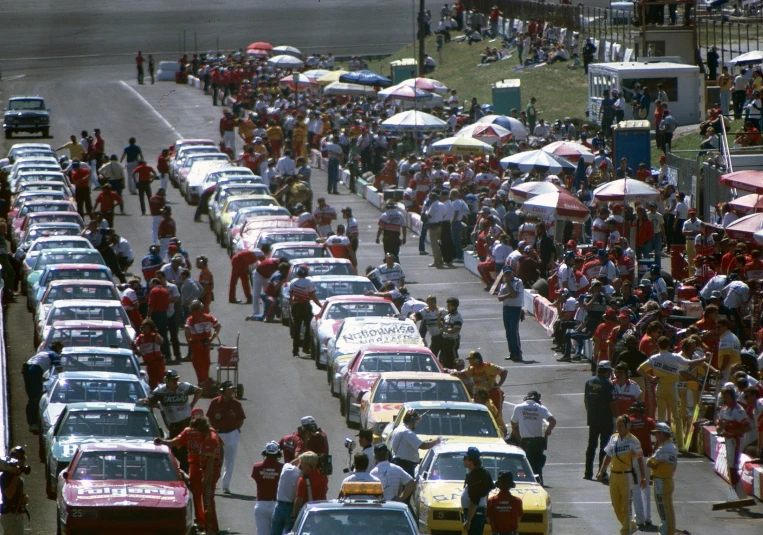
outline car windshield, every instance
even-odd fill
[[[316,289],[316,294],[319,299],[322,300],[332,296],[345,295],[365,295],[367,292],[376,290],[373,285],[369,280],[358,280],[356,281],[313,281]]]
[[[117,321],[129,325],[129,319],[121,305],[118,302],[115,306],[80,305],[76,306],[65,305],[60,308],[53,308],[48,315],[46,322],[47,325],[51,325],[57,321],[73,320],[88,321]]]
[[[170,482],[179,480],[179,475],[168,455],[164,453],[134,452],[125,451],[105,452],[93,451],[82,454],[71,476],[71,480],[86,481],[125,480],[134,481],[161,481]]]
[[[372,403],[401,403],[419,401],[461,401],[466,402],[470,401],[468,394],[460,380],[452,381],[419,380],[407,379],[382,379],[376,389]]]
[[[301,535],[354,535],[358,534],[369,535],[411,535],[415,532],[403,510],[393,510],[377,508],[358,508],[349,506],[332,509],[310,510],[298,532]]]
[[[21,194],[15,197],[13,204],[13,208],[16,209],[28,202],[46,200],[64,200],[64,196],[62,192],[55,192],[50,191],[46,192],[30,192],[26,194]]]
[[[41,251],[49,249],[58,249],[62,248],[71,249],[87,249],[91,248],[91,243],[78,240],[69,240],[61,239],[35,243],[32,248],[30,248],[29,252],[36,251]]]
[[[432,356],[427,354],[374,353],[364,355],[358,367],[358,372],[438,372],[440,369]]]
[[[246,207],[259,206],[277,206],[278,204],[275,199],[267,198],[260,198],[256,199],[244,199],[233,201],[228,204],[227,210],[232,212],[237,211],[241,209]]]
[[[83,411],[70,412],[61,424],[57,433],[57,437],[74,436],[125,437],[146,438],[152,438],[160,435],[159,428],[147,412],[121,411],[104,410],[100,411],[89,410]]]
[[[244,195],[270,195],[270,191],[268,187],[263,185],[253,185],[229,188],[228,188],[221,192],[221,199],[233,196]]]
[[[228,161],[227,155],[219,154],[199,154],[188,158],[184,163],[184,167],[192,168],[195,163],[203,161]]]
[[[117,373],[124,373],[139,376],[139,371],[136,367],[135,361],[129,355],[115,355],[107,354],[103,355],[86,353],[75,353],[71,354],[63,354],[61,357],[62,366],[65,372],[74,371],[97,371]]]
[[[69,346],[98,347],[130,349],[131,345],[124,328],[112,328],[54,327],[51,332],[45,346],[49,348],[54,341],[61,341],[65,347]]]
[[[71,211],[71,205],[59,203],[53,204],[25,204],[23,208],[19,211],[19,215],[16,217],[22,217],[29,213],[46,212],[66,212]]]
[[[280,243],[309,242],[314,240],[319,237],[316,231],[312,233],[283,233],[263,234],[258,241],[258,247],[260,247],[266,243],[273,244]]]
[[[46,236],[79,236],[82,230],[77,226],[51,227],[53,226],[40,227],[36,226],[29,229],[25,237],[24,242],[31,242],[38,238]]]
[[[43,100],[32,99],[30,100],[11,100],[9,104],[9,109],[15,111],[45,111],[45,105]]]
[[[241,210],[237,212],[235,225],[243,225],[250,220],[256,220],[264,217],[281,216],[287,216],[291,215],[287,209],[282,207],[251,207],[248,209]],[[277,225],[269,225],[272,226],[279,226]]]
[[[64,175],[47,174],[23,174],[17,177],[17,183],[21,184],[22,183],[37,181],[50,182],[56,182],[65,183]]]
[[[392,303],[386,302],[378,302],[374,303],[332,303],[326,312],[325,319],[338,320],[354,317],[385,316],[391,316],[397,314],[397,311]]]
[[[49,399],[51,403],[62,403],[67,404],[83,402],[95,402],[134,403],[145,395],[139,380],[129,381],[97,380],[86,379],[58,379]]]
[[[490,474],[495,482],[500,472],[509,471],[513,474],[515,482],[536,482],[532,470],[526,458],[519,454],[501,453],[486,453],[481,453],[482,465]],[[466,469],[463,463],[464,452],[454,452],[452,453],[442,453],[438,455],[430,471],[428,479],[459,481],[463,481],[466,475]]]
[[[35,271],[40,270],[49,265],[73,263],[80,263],[106,265],[100,252],[93,250],[83,250],[81,251],[53,252],[44,251],[40,254],[37,259],[34,266]]]
[[[66,269],[56,270],[49,272],[44,282],[43,287],[53,280],[67,280],[65,279],[78,280],[86,279],[95,280],[102,280],[107,281],[111,280],[108,271],[103,269],[88,269],[68,268]]]
[[[501,438],[495,424],[486,411],[455,409],[442,409],[435,408],[421,410],[422,418],[416,429],[417,433],[421,435],[483,437],[492,437]]]
[[[319,258],[331,256],[327,249],[322,246],[303,246],[301,247],[296,247],[280,248],[273,252],[271,256],[274,258],[281,258],[289,260],[308,258]]]
[[[53,182],[37,183],[24,183],[19,186],[19,192],[28,191],[50,190],[57,191],[63,191],[65,186],[61,183]]]
[[[94,300],[98,299],[107,300],[120,300],[113,286],[97,285],[92,286],[84,284],[82,285],[65,285],[51,287],[45,296],[42,302],[45,304],[51,304],[57,300],[64,300],[81,299]]]

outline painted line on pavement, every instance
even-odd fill
[[[123,80],[120,80],[120,84],[124,86],[128,90],[137,98],[144,103],[157,118],[166,125],[168,129],[178,136],[179,139],[184,139],[184,138],[167,119],[158,112],[145,98],[132,87],[127,83]]]
[[[582,466],[586,464],[583,462],[566,462],[550,463],[546,462],[544,466]],[[706,461],[700,460],[681,460],[681,464],[695,464],[706,463]],[[559,429],[559,427],[555,427],[555,429]]]

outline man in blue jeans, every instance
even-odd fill
[[[524,320],[523,302],[524,298],[524,289],[522,281],[514,276],[511,266],[508,265],[503,267],[503,276],[504,280],[499,290],[498,297],[499,302],[503,302],[503,320],[509,351],[509,356],[505,359],[517,362],[522,362],[522,353],[519,330],[519,323]]]
[[[583,295],[579,297],[579,307],[585,309],[586,314],[586,318],[582,324],[576,329],[572,329],[568,330],[564,337],[564,355],[556,361],[560,362],[580,362],[583,358],[584,341],[592,337],[597,327],[603,320],[604,313],[607,307],[607,301],[606,297],[602,291],[602,286],[601,281],[595,280],[591,286],[591,293]],[[575,357],[571,357],[573,339],[578,342]]]
[[[270,535],[282,535],[292,530],[294,520],[292,516],[293,504],[296,498],[297,486],[302,473],[299,466],[300,464],[299,456],[290,463],[284,464],[278,483],[277,493],[276,497],[277,501],[273,515]],[[263,534],[258,533],[258,535],[267,535]]]

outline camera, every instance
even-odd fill
[[[348,466],[343,469],[343,473],[349,473],[353,471],[354,467],[352,464],[353,451],[354,451],[356,444],[351,438],[345,438],[344,446],[347,450],[348,454]]]
[[[0,471],[14,472],[17,468],[24,474],[29,475],[31,472],[31,467],[25,465],[20,467],[18,459],[10,457],[4,459],[0,459]]]
[[[352,453],[356,445],[354,441],[353,440],[349,438],[345,438],[344,445],[344,446],[348,451],[348,453]]]

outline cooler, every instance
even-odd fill
[[[685,244],[671,244],[671,275],[675,281],[679,281],[689,277],[689,268],[688,263],[685,257]]]
[[[493,113],[499,115],[509,115],[512,108],[513,109],[521,110],[521,96],[520,79],[505,79],[491,85],[492,91]]]
[[[398,84],[405,80],[417,77],[418,64],[414,58],[404,58],[390,62],[390,76],[393,85]]]
[[[648,273],[655,261],[642,259],[643,260],[638,260],[638,281],[641,281]]]
[[[676,296],[675,296],[677,300],[683,300],[688,301],[697,296],[697,289],[693,286],[689,286],[681,285],[676,288]]]
[[[681,299],[678,302],[680,307],[684,312],[685,316],[697,319],[702,319],[703,313],[702,304],[698,301],[693,301]]]

